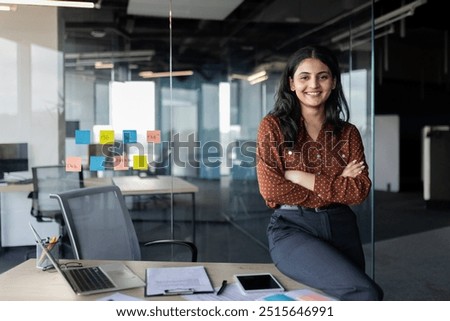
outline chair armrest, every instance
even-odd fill
[[[180,245],[185,246],[189,248],[192,254],[192,262],[197,262],[198,251],[197,247],[193,242],[181,240],[169,239],[166,239],[162,240],[156,240],[145,243],[144,246],[150,246],[164,244],[169,244]]]

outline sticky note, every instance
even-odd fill
[[[89,165],[90,163],[90,171],[101,171],[105,170],[105,157],[103,156],[92,156],[91,155]]]
[[[88,130],[76,130],[75,133],[75,143],[78,144],[90,144],[90,131]]]
[[[137,131],[135,130],[123,130],[123,141],[125,144],[128,143],[136,143],[137,141]]]
[[[134,155],[133,158],[133,169],[138,170],[146,170],[148,169],[147,156],[148,155]]]
[[[114,156],[114,170],[118,171],[123,170],[127,170],[129,169],[128,162],[128,157],[124,156]]]
[[[147,133],[147,142],[152,143],[160,143],[161,141],[161,134],[160,130],[148,130]]]
[[[67,157],[66,160],[66,171],[69,172],[81,172],[82,168],[82,159],[81,157],[77,157],[71,156],[73,157]]]
[[[101,130],[100,133],[100,144],[113,144],[114,142],[114,130]]]

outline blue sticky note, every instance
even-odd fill
[[[284,294],[276,294],[272,295],[265,297],[264,298],[265,301],[296,301],[296,300]]]
[[[90,165],[90,171],[101,171],[105,170],[105,159],[107,159],[103,156],[91,156],[90,159],[89,163]]]
[[[137,131],[135,130],[123,130],[123,141],[125,144],[128,143],[137,143]]]
[[[90,144],[90,131],[88,130],[76,130],[75,133],[75,143],[78,144]]]

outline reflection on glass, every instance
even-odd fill
[[[58,51],[36,45],[31,45],[31,64],[32,98],[32,108],[33,112],[38,113],[52,114],[56,115],[62,112],[63,108],[63,96],[59,89],[60,85],[59,72],[60,74],[59,57],[60,53]]]
[[[0,77],[0,114],[5,115],[16,115],[18,111],[18,87],[17,89],[18,81],[18,48],[15,42],[0,37],[0,50],[1,54],[0,65],[0,75],[7,75],[7,77]]]

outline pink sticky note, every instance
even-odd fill
[[[127,170],[129,169],[128,162],[128,157],[124,156],[114,156],[114,170]]]
[[[147,142],[154,143],[160,143],[161,141],[161,134],[160,130],[148,130],[147,133]]]
[[[82,158],[80,157],[67,157],[66,160],[66,171],[69,172],[80,172],[82,169]]]

